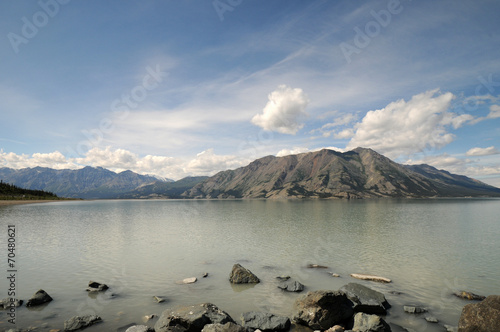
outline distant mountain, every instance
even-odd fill
[[[436,169],[427,165],[419,165],[407,166],[399,164],[370,149],[357,148],[351,151],[343,153],[325,149],[320,151],[280,157],[269,156],[255,160],[247,166],[233,170],[222,171],[187,190],[182,196],[188,198],[301,198],[305,197],[334,198],[413,197],[415,198],[432,197],[495,196],[500,196],[500,189],[472,179]]]
[[[174,199],[185,198],[181,195],[186,191],[189,190],[199,183],[207,179],[207,176],[201,176],[197,177],[187,177],[177,181],[163,182],[159,181],[141,186],[133,190],[119,195],[118,198],[129,199],[142,198],[140,199],[151,198],[167,198]]]
[[[0,179],[6,182],[28,189],[50,191],[62,197],[84,198],[88,199],[107,198],[115,198],[122,193],[131,191],[141,186],[159,181],[156,177],[140,175],[131,171],[125,171],[120,173],[116,173],[100,167],[87,167],[75,170],[57,170],[49,168],[36,167],[16,170],[8,168],[0,168]]]

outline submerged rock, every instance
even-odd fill
[[[379,292],[360,284],[356,283],[350,283],[340,288],[340,291],[344,292],[347,296],[354,304],[353,308],[355,312],[363,312],[369,314],[374,314],[385,315],[390,305],[383,294]]]
[[[484,296],[475,294],[471,292],[463,291],[459,291],[461,292],[455,292],[454,295],[460,298],[468,300],[474,300],[481,301],[485,299],[486,297]]]
[[[105,291],[110,288],[105,284],[100,283],[92,281],[89,281],[88,287],[86,290],[90,292],[98,292]]]
[[[406,313],[417,314],[424,313],[428,311],[426,308],[412,305],[405,305],[403,308]]]
[[[458,330],[461,332],[470,332],[474,331],[478,332],[489,331],[500,331],[500,296],[496,295],[486,297],[486,299],[478,303],[470,304],[464,306],[458,324]]]
[[[47,303],[53,300],[44,290],[40,289],[27,301],[26,305],[27,307],[31,307]]]
[[[260,279],[249,270],[243,267],[239,264],[235,264],[232,269],[229,279],[231,283],[239,284],[244,283],[259,283]]]
[[[377,276],[371,275],[362,274],[358,274],[354,273],[356,274],[351,274],[350,276],[357,279],[366,280],[384,283],[391,283],[392,281],[391,279],[384,277]]]
[[[352,308],[352,303],[348,298],[346,294],[340,291],[324,291],[312,291],[296,300],[295,305],[297,311],[293,318],[298,324],[304,325],[316,330],[317,329],[326,330],[335,325],[341,324],[351,318],[354,312]]]
[[[241,318],[243,327],[253,329],[258,329],[262,331],[286,331],[290,329],[291,323],[290,319],[288,317],[280,316],[275,315],[270,313],[252,312],[243,313]]]
[[[283,290],[290,292],[299,292],[303,291],[305,286],[299,282],[292,279],[287,279],[289,280],[284,280],[279,283],[277,287]]]
[[[18,307],[22,305],[23,304],[23,300],[20,300],[12,298],[6,298],[0,301],[0,309],[3,310],[10,308],[11,306],[15,307]]]
[[[225,324],[229,322],[234,322],[232,318],[226,313],[213,304],[209,303],[200,304],[191,306],[180,306],[173,309],[169,309],[164,311],[155,325],[155,331],[160,332],[173,331],[171,328],[175,327],[184,329],[187,331],[201,331],[205,325],[216,323]]]
[[[359,312],[354,317],[354,324],[352,330],[360,332],[391,332],[390,326],[380,317],[376,315],[372,315]]]
[[[94,324],[102,321],[101,317],[100,317],[96,315],[86,315],[84,316],[75,316],[64,322],[64,331],[74,331],[85,328]]]
[[[307,268],[313,268],[324,269],[328,268],[327,266],[316,264],[309,264],[308,263]]]
[[[195,283],[197,280],[197,278],[195,277],[192,277],[188,278],[183,279],[182,283],[183,282],[185,284]]]
[[[154,332],[154,329],[150,328],[150,327],[143,325],[135,325],[130,327],[124,332]]]
[[[247,329],[241,326],[231,322],[229,322],[225,324],[206,324],[202,330],[202,332],[247,332]]]
[[[153,296],[154,300],[159,303],[161,303],[165,301],[166,299],[164,297],[160,296]]]

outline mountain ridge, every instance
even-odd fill
[[[490,196],[500,196],[500,189],[466,177],[439,170],[431,166],[405,165],[399,164],[370,149],[360,147],[350,151],[342,152],[325,149],[318,151],[280,157],[268,156],[255,160],[245,167],[220,172],[195,186],[182,195],[186,198],[341,198],[403,197],[408,198],[441,197]]]

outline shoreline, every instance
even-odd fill
[[[61,200],[53,199],[55,200],[50,199],[52,200],[0,200],[0,206],[20,205],[25,204],[44,203],[54,202],[69,201],[67,200]]]

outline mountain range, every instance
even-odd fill
[[[255,160],[248,165],[234,170],[222,171],[211,177],[189,177],[176,181],[161,178],[149,175],[142,175],[129,171],[118,173],[99,167],[87,167],[77,170],[57,170],[39,167],[20,169],[0,168],[0,180],[25,188],[54,192],[59,196],[91,199],[98,198],[178,198],[193,199],[256,198],[378,198],[386,197],[415,198],[442,197],[500,197],[500,189],[474,179],[440,170],[428,165],[401,165],[370,149],[357,148],[344,153],[325,149],[319,151],[281,157],[268,156]]]

